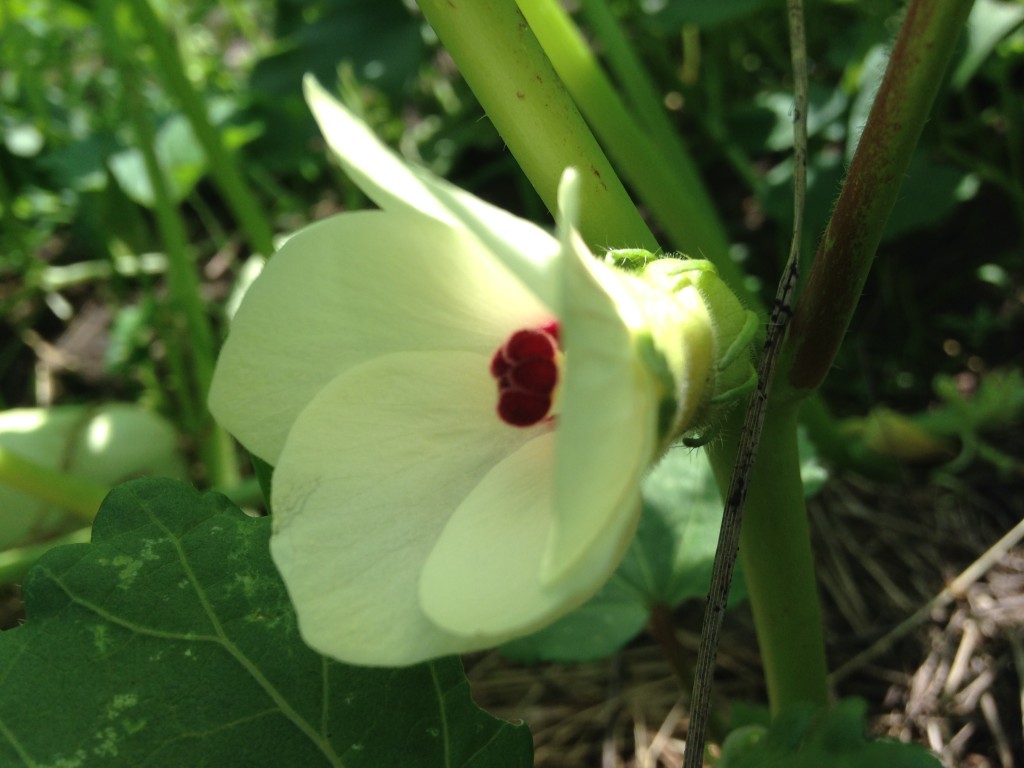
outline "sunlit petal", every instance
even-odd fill
[[[498,462],[545,429],[511,430],[494,416],[494,390],[483,355],[454,352],[392,354],[366,363],[329,382],[298,417],[275,470],[273,490],[274,530],[270,548],[296,608],[303,637],[314,649],[351,663],[374,665],[405,665],[436,656],[489,646],[506,639],[496,634],[466,638],[439,629],[419,608],[419,582],[423,566],[454,511]]]
[[[432,350],[465,350],[489,356],[511,331],[543,322],[552,314],[470,235],[409,211],[385,213],[379,211],[344,214],[307,227],[288,240],[254,283],[234,319],[231,332],[222,351],[210,395],[211,411],[251,452],[274,464],[298,413],[326,383],[346,369],[376,357],[399,351]]]
[[[566,173],[560,190],[562,261],[562,299],[559,308],[567,360],[555,464],[554,502],[556,513],[543,564],[542,578],[548,585],[566,577],[585,560],[588,550],[612,530],[625,527],[617,516],[626,515],[634,521],[639,512],[639,481],[654,457],[657,431],[657,405],[652,377],[639,361],[631,328],[641,326],[643,317],[626,283],[630,276],[618,274],[591,256],[572,227],[577,215],[574,175]]]
[[[540,227],[487,203],[422,169],[413,169],[388,148],[366,125],[342,106],[310,75],[303,80],[306,98],[330,147],[341,162],[346,172],[367,196],[386,211],[413,210],[447,224],[470,231],[516,274],[543,302],[551,303],[554,299],[553,263],[558,250],[556,241]]]
[[[424,567],[420,590],[423,610],[436,624],[456,634],[472,636],[521,635],[543,625],[575,608],[593,594],[611,574],[629,543],[636,517],[631,510],[615,517],[616,524],[587,551],[580,564],[570,576],[550,586],[541,582],[541,565],[554,516],[552,486],[556,433],[549,432],[531,440],[494,467],[463,501],[449,521]]]

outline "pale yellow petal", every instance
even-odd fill
[[[541,565],[554,518],[553,475],[556,433],[548,433],[531,440],[492,469],[458,507],[427,560],[419,587],[424,612],[439,626],[456,634],[483,637],[505,634],[518,635],[529,633],[575,608],[595,593],[617,566],[632,536],[636,509],[619,510],[604,535],[590,546],[579,564],[568,577],[549,585],[541,581]]]
[[[560,191],[563,280],[559,312],[567,362],[561,400],[555,468],[555,518],[543,563],[542,580],[549,585],[567,577],[586,560],[589,550],[612,530],[632,527],[618,516],[636,514],[640,480],[654,457],[657,440],[657,383],[637,355],[633,330],[643,327],[643,314],[629,285],[630,278],[595,260],[572,228],[577,214],[574,176],[566,173]]]
[[[701,286],[709,282],[713,285],[722,284],[713,272],[695,265],[706,263],[674,258],[664,258],[648,264],[642,272],[641,279],[649,296],[641,303],[652,340],[671,374],[671,381],[667,383],[676,402],[676,412],[672,423],[663,437],[670,441],[678,438],[680,434],[691,428],[700,408],[705,405],[709,387],[714,381],[715,342],[710,315]]]
[[[545,303],[554,302],[554,260],[558,251],[557,241],[541,228],[479,199],[423,169],[414,169],[393,152],[359,119],[347,110],[311,76],[307,75],[304,81],[306,99],[330,147],[341,162],[346,172],[365,194],[383,209],[390,211],[411,209],[442,222],[471,232]]]
[[[353,664],[400,666],[439,656],[492,646],[509,638],[500,633],[466,637],[441,629],[424,615],[419,602],[420,572],[451,516],[495,465],[545,429],[510,429],[495,416],[495,389],[487,356],[453,352],[390,354],[353,369],[329,383],[298,417],[280,457],[273,483],[274,530],[270,549],[294,604],[303,638],[317,651]]]
[[[289,239],[253,284],[235,317],[219,359],[209,399],[213,415],[251,451],[274,465],[296,415],[324,385],[344,370],[381,355],[401,351],[460,349],[490,356],[513,330],[547,322],[552,314],[471,236],[410,211],[388,212],[373,211],[338,215],[306,228]]]

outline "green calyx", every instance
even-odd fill
[[[650,348],[644,349],[644,358],[661,379],[669,378],[659,420],[659,432],[666,446],[681,438],[688,445],[702,445],[709,439],[720,412],[754,389],[756,378],[750,347],[759,330],[759,321],[756,314],[744,308],[709,261],[658,255],[639,249],[609,251],[607,261],[639,278],[652,292],[644,312],[648,315]],[[658,358],[657,366],[650,363],[653,356]]]

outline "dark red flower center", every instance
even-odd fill
[[[538,328],[518,330],[494,353],[489,369],[498,382],[498,414],[503,421],[517,427],[531,426],[545,419],[551,410],[554,390],[558,382],[559,370],[558,366],[559,330],[557,322],[552,322]]]

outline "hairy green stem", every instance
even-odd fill
[[[153,10],[148,0],[127,0],[155,55],[156,64],[163,80],[186,116],[208,160],[213,179],[246,235],[251,247],[257,252],[269,257],[273,252],[272,233],[267,216],[244,180],[233,155],[227,149],[219,132],[210,121],[203,99],[187,77],[182,59],[171,33]]]
[[[643,220],[513,0],[477,0],[455,3],[444,0],[418,0],[419,6],[445,46],[497,130],[551,213],[557,210],[557,186],[563,170],[571,165],[579,170],[581,182],[581,234],[594,250],[615,247],[638,247],[657,252],[659,244]]]
[[[772,712],[776,713],[794,703],[828,704],[827,675],[821,617],[797,446],[797,410],[793,405],[768,410],[745,505],[739,552],[747,582]],[[720,487],[728,488],[736,454],[735,439],[713,444],[708,450]],[[734,418],[737,435],[741,413]]]
[[[607,0],[582,0],[581,11],[606,57],[613,75],[621,85],[626,99],[639,120],[664,148],[679,141],[678,135],[668,118],[658,89],[640,60],[608,5]]]
[[[64,508],[85,522],[91,522],[109,489],[83,477],[43,466],[15,452],[0,446],[0,483],[28,494],[41,501]]]
[[[607,0],[582,0],[582,10],[594,33],[604,48],[613,73],[620,83],[633,111],[645,126],[674,174],[684,179],[683,183],[694,197],[690,204],[697,213],[695,221],[683,221],[684,226],[700,226],[706,238],[700,253],[716,263],[720,273],[751,308],[756,308],[758,300],[746,289],[743,272],[728,256],[730,239],[720,215],[700,177],[684,140],[672,122],[656,87],[608,6]]]
[[[640,107],[628,107],[601,67],[584,37],[557,0],[518,0],[519,6],[559,76],[623,175],[650,209],[676,248],[692,256],[710,259],[733,290],[749,301],[740,269],[729,257],[729,242],[721,222],[692,161],[680,139],[668,125],[654,133],[648,126],[660,116],[664,120],[663,107],[657,99],[650,100],[649,90],[636,82],[641,68],[625,54],[624,41],[612,35],[609,41],[616,46],[617,58],[632,84],[632,94],[646,102]],[[611,34],[606,24],[604,31]]]
[[[796,394],[806,394],[820,385],[831,367],[850,322],[904,176],[952,54],[955,42],[973,5],[973,0],[911,0],[877,95],[838,200],[815,257],[812,269],[793,316],[788,347],[783,356],[779,385],[792,387]]]
[[[740,555],[747,581],[772,708],[775,713],[791,704],[803,701],[825,706],[828,702],[827,673],[821,615],[797,445],[796,409],[781,409],[768,414],[752,479],[741,537]]]

